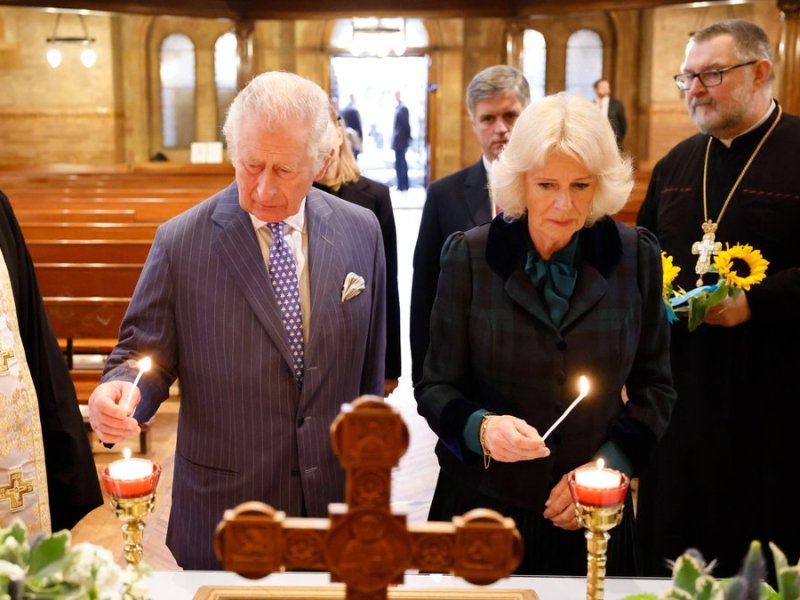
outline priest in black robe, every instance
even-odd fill
[[[103,502],[93,457],[79,409],[73,384],[64,358],[47,317],[32,262],[20,228],[7,197],[0,191],[0,248],[6,266],[1,285],[10,287],[13,304],[3,293],[3,358],[0,362],[0,377],[5,378],[18,374],[20,383],[15,394],[3,394],[0,459],[0,523],[6,525],[20,514],[37,514],[33,529],[47,529],[48,521],[52,531],[71,528],[85,515]],[[30,401],[28,414],[18,414],[15,408],[28,401],[30,382],[35,390],[35,401]],[[27,504],[37,497],[42,509],[29,511]],[[24,352],[15,347],[15,341],[21,342]],[[43,461],[46,475],[39,472]]]
[[[682,269],[675,283],[688,291],[697,286],[696,256],[690,250],[704,236],[700,225],[709,220],[717,224],[715,241],[725,245],[748,244],[760,250],[769,265],[764,281],[711,310],[698,330],[688,332],[686,318],[673,325],[671,348],[672,370],[678,398],[670,424],[655,455],[652,470],[641,479],[638,515],[649,575],[668,576],[666,563],[690,547],[698,548],[707,560],[716,559],[715,576],[730,576],[738,571],[752,539],[777,543],[793,564],[800,558],[800,539],[794,519],[796,499],[789,489],[798,472],[800,333],[800,118],[786,114],[771,95],[772,49],[765,32],[747,21],[723,21],[694,34],[687,47],[686,58],[676,82],[684,92],[689,113],[701,132],[680,143],[656,164],[637,222],[655,232],[663,248]],[[716,273],[704,276],[705,284],[716,283]]]

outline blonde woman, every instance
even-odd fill
[[[314,183],[315,187],[370,210],[376,215],[382,232],[386,261],[386,327],[385,383],[384,395],[388,396],[397,387],[401,369],[400,328],[399,294],[397,280],[397,237],[389,189],[385,185],[362,176],[352,153],[341,118],[332,106],[329,112],[334,128],[334,151],[332,159],[323,175]]]

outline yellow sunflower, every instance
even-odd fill
[[[663,287],[665,294],[671,289],[672,284],[679,273],[681,269],[679,266],[673,265],[673,257],[661,251],[663,278]]]
[[[765,278],[768,261],[764,259],[760,251],[748,245],[738,244],[730,248],[726,243],[726,249],[719,252],[714,259],[714,265],[720,276],[724,278],[728,285],[750,290],[750,286],[758,284]]]

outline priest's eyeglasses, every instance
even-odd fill
[[[755,64],[758,60],[752,60],[747,62],[742,63],[719,69],[708,70],[698,73],[686,72],[677,74],[673,76],[675,83],[679,90],[684,91],[688,90],[692,85],[695,78],[699,80],[702,85],[707,88],[719,86],[723,80],[723,73],[738,68]]]

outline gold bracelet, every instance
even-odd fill
[[[486,439],[485,441],[486,432],[490,419],[497,415],[486,414],[482,418],[479,430],[479,440],[481,448],[483,452],[484,464],[484,468],[488,469],[490,465],[492,456],[486,445]]]

